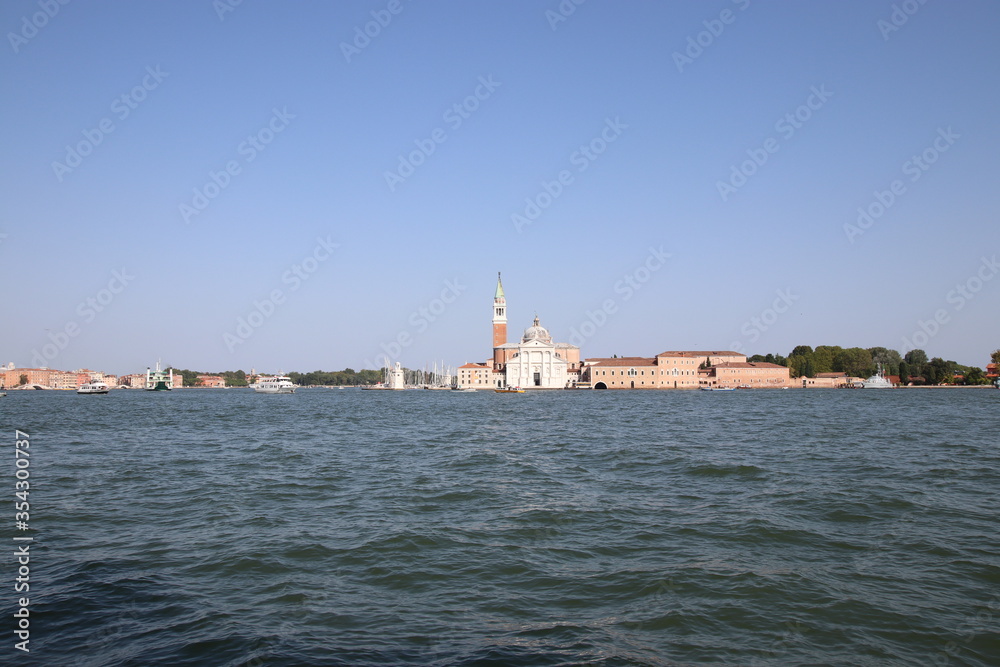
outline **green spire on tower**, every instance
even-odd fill
[[[504,298],[504,293],[500,276],[500,272],[498,272],[498,280],[495,295],[495,299]]]

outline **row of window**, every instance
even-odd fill
[[[675,368],[670,372],[663,370],[659,371],[661,376],[666,375],[678,376],[679,375],[694,375],[696,371],[680,370]],[[644,369],[640,369],[637,374],[636,369],[630,368],[627,372],[628,377],[634,377],[637,375],[645,375]],[[598,369],[594,374],[606,375],[609,373],[605,370]],[[655,377],[656,373],[655,370],[651,370],[650,375]],[[610,375],[615,375],[615,371],[611,369]],[[626,375],[626,371],[622,371],[621,375]]]

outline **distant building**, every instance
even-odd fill
[[[995,379],[1000,376],[1000,373],[998,373],[998,365],[995,363],[991,363],[986,365],[986,377],[991,379]]]
[[[14,387],[21,384],[21,376],[24,375],[27,379],[27,384],[32,385],[51,386],[51,378],[52,370],[45,368],[18,368],[8,369],[3,372],[3,383],[5,387]]]
[[[73,371],[65,371],[51,370],[49,376],[50,386],[55,389],[74,390],[78,388],[80,384],[77,372]]]
[[[794,380],[795,383],[800,383],[803,388],[839,388],[851,386],[858,378],[849,377],[846,372],[831,372],[829,373],[818,373],[812,378],[803,376]]]
[[[128,386],[134,388],[144,388],[146,379],[146,373],[138,373],[136,374],[120,375],[119,382],[120,385]]]
[[[493,371],[490,365],[483,363],[467,363],[458,368],[455,385],[459,388],[490,388],[494,386],[493,377]]]
[[[222,376],[201,375],[197,375],[197,386],[212,388],[226,388],[225,380]]]
[[[594,389],[653,389],[664,388],[658,378],[663,377],[661,368],[657,367],[657,359],[641,357],[617,357],[613,358],[590,358],[585,360],[581,381],[590,382]],[[697,366],[693,366],[694,374],[691,388],[697,388]]]
[[[533,325],[525,330],[519,343],[507,343],[507,319],[505,295],[499,275],[493,303],[493,353],[491,387],[519,387],[527,389],[560,389],[572,386],[579,379],[581,367],[579,347],[566,343],[555,343],[547,329],[541,326],[538,316],[534,318]]]
[[[708,386],[754,388],[780,388],[790,386],[790,372],[788,367],[766,362],[725,362],[707,368],[707,382]]]
[[[654,357],[589,358],[585,360],[582,380],[590,383],[594,389],[697,389],[703,386],[771,388],[790,386],[789,369],[783,366],[767,363],[747,363],[745,355],[732,351],[666,351]]]

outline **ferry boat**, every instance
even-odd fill
[[[735,391],[735,387],[722,387],[702,386],[699,390],[706,391]]]
[[[525,390],[518,387],[509,387],[507,388],[502,388],[494,389],[495,393],[525,393]]]
[[[882,367],[880,364],[876,373],[876,374],[863,381],[860,387],[867,389],[872,388],[874,389],[889,388],[893,387],[892,383],[884,376]]]
[[[103,381],[92,381],[82,384],[75,392],[79,394],[108,394],[111,388]]]
[[[145,386],[145,390],[150,391],[168,391],[174,389],[174,378],[172,370],[166,371],[161,369],[160,361],[158,359],[155,370],[150,370],[147,366],[147,373]]]
[[[293,394],[297,386],[286,376],[274,376],[272,377],[260,377],[252,386],[255,392],[260,393],[283,394]]]

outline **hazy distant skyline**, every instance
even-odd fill
[[[0,254],[7,276],[0,287],[5,316],[0,363],[137,372],[157,362],[206,371],[369,368],[388,352],[407,367],[486,360],[491,351],[491,306],[497,271],[502,272],[512,341],[537,314],[556,340],[581,344],[583,357],[653,355],[668,349],[720,349],[787,354],[796,345],[916,347],[963,364],[984,366],[1000,343],[1000,234],[997,223],[999,7],[995,2],[602,2],[431,3],[389,0],[285,5],[247,2],[99,3],[12,0],[0,6],[5,109]]]

